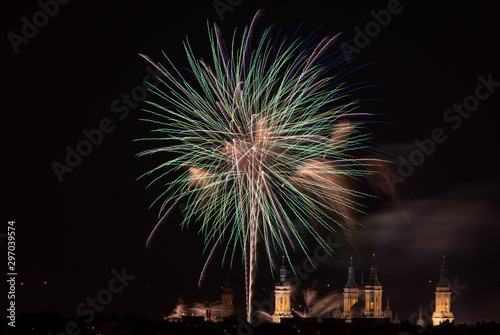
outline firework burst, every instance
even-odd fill
[[[152,137],[142,138],[153,146],[139,155],[170,153],[175,154],[144,175],[165,185],[164,192],[154,201],[162,203],[160,219],[147,241],[148,247],[157,229],[181,199],[187,203],[182,227],[191,222],[197,222],[208,246],[224,245],[224,258],[232,262],[238,246],[242,249],[246,272],[247,302],[247,319],[250,320],[253,282],[257,259],[257,241],[261,242],[269,258],[276,252],[283,253],[288,260],[290,248],[307,251],[304,235],[311,236],[328,251],[332,251],[322,236],[325,231],[334,232],[336,227],[353,228],[352,213],[359,210],[359,200],[367,195],[351,187],[352,182],[369,174],[377,159],[360,159],[360,152],[367,149],[368,135],[362,131],[363,123],[359,120],[369,114],[358,112],[359,102],[351,97],[351,93],[364,85],[346,85],[344,77],[353,69],[335,70],[345,59],[340,51],[328,53],[338,37],[327,37],[315,44],[314,38],[304,39],[272,36],[272,27],[256,32],[255,27],[260,11],[238,40],[236,32],[228,48],[217,26],[208,29],[212,55],[211,63],[196,58],[188,41],[184,45],[190,67],[191,80],[184,77],[166,57],[168,67],[141,54],[164,75],[161,86],[150,88],[159,102],[149,101],[145,111],[150,116],[143,119],[152,125]],[[174,180],[170,180],[173,173],[181,174]]]

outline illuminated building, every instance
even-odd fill
[[[377,271],[377,266],[375,262],[375,253],[373,253],[373,260],[370,271],[370,278],[367,284],[364,289],[365,293],[365,303],[364,316],[368,318],[380,318],[384,317],[382,307],[382,286],[379,281]]]
[[[360,287],[356,283],[352,255],[350,266],[348,272],[348,278],[343,293],[343,312],[336,308],[333,312],[333,318],[342,318],[346,320],[346,323],[351,323],[352,319],[367,318],[388,318],[392,323],[392,318],[393,314],[389,306],[389,300],[387,300],[387,305],[385,310],[382,309],[382,286],[378,279],[377,266],[375,262],[375,254],[373,254],[373,261],[370,270],[370,276],[365,286],[362,276]]]
[[[286,281],[286,268],[284,264],[284,257],[283,255],[282,264],[280,271],[280,281],[275,287],[274,296],[275,294],[275,308],[274,313],[272,317],[274,323],[280,323],[282,318],[292,318],[291,309],[291,300],[290,296],[291,292],[291,287]]]
[[[450,311],[451,297],[451,291],[450,284],[447,278],[447,273],[445,265],[445,257],[443,254],[443,258],[440,273],[440,279],[435,292],[435,310],[432,316],[433,325],[438,325],[446,321],[451,323],[454,319],[454,314]]]
[[[356,284],[354,274],[353,259],[351,254],[350,262],[350,266],[348,270],[348,279],[346,285],[344,286],[343,299],[343,318],[349,318],[349,312],[353,305],[357,303],[359,299],[358,292],[358,288]]]

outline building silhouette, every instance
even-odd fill
[[[416,325],[420,327],[424,327],[425,323],[422,317],[421,308],[419,308],[419,314],[418,318],[416,322]]]
[[[389,297],[387,298],[386,309],[384,311],[384,317],[390,319],[388,320],[392,320],[393,318],[393,313],[391,309],[390,310]]]
[[[221,301],[222,301],[221,312],[221,319],[225,317],[229,317],[234,315],[234,309],[233,300],[234,296],[231,284],[229,279],[229,275],[227,273],[225,281],[222,288]]]

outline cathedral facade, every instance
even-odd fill
[[[378,278],[377,267],[375,260],[375,254],[373,254],[373,259],[370,271],[370,276],[367,282],[365,283],[362,275],[359,287],[356,282],[352,256],[350,266],[348,270],[348,276],[347,281],[343,291],[343,310],[338,309],[334,309],[333,314],[333,318],[338,318],[345,319],[346,323],[351,323],[352,319],[361,318],[387,318],[394,323],[398,323],[397,317],[393,318],[393,314],[389,306],[389,299],[384,310],[382,306],[382,295],[383,291],[382,286]]]

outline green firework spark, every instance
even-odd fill
[[[305,39],[273,36],[271,27],[255,33],[255,20],[243,32],[240,40],[236,31],[227,47],[216,24],[209,32],[212,57],[210,62],[197,59],[187,39],[184,45],[190,67],[187,78],[166,58],[165,66],[141,55],[162,72],[161,85],[149,89],[156,97],[144,111],[150,116],[143,119],[151,124],[151,137],[142,139],[152,147],[139,155],[167,154],[168,159],[145,174],[154,183],[164,183],[165,189],[154,202],[161,202],[162,218],[148,240],[149,245],[156,229],[182,198],[187,203],[183,226],[196,221],[208,247],[213,243],[225,242],[224,257],[232,260],[239,245],[252,265],[256,262],[256,243],[261,240],[269,257],[277,249],[288,257],[290,246],[308,252],[304,236],[311,235],[327,252],[332,252],[321,232],[334,230],[339,226],[349,229],[353,226],[352,213],[360,210],[359,200],[368,195],[353,188],[353,182],[370,174],[371,166],[379,164],[377,159],[362,159],[359,155],[369,148],[367,142],[370,135],[363,132],[363,123],[354,119],[368,115],[358,111],[360,104],[351,94],[361,85],[349,85],[343,80],[348,70],[338,70],[344,59],[340,52],[328,53],[338,36],[325,38],[318,43]],[[174,180],[170,179],[174,173],[181,175]]]

